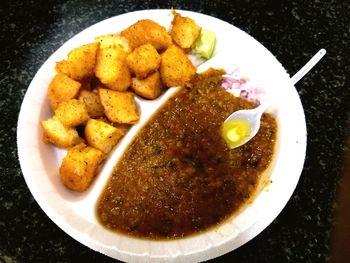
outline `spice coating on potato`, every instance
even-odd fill
[[[84,191],[89,187],[97,173],[98,166],[102,161],[105,155],[99,150],[82,143],[71,148],[63,160],[61,165],[59,169],[59,174],[64,185],[70,189],[76,191],[80,192]]]
[[[124,37],[120,35],[116,34],[110,34],[101,36],[95,38],[97,42],[101,43],[100,44],[100,48],[119,48],[121,49],[127,54],[131,52],[131,48],[127,39]]]
[[[110,121],[120,123],[132,124],[136,123],[139,119],[139,115],[137,111],[136,103],[134,98],[134,94],[130,92],[120,92],[112,90],[100,88],[98,92],[101,102],[105,110],[105,114]]]
[[[87,44],[76,48],[71,51],[68,55],[68,65],[70,77],[76,80],[80,80],[94,76],[94,71],[96,60],[96,55],[99,48],[99,43],[95,42],[93,43]]]
[[[97,61],[95,69],[95,73],[101,82],[110,88],[114,90],[123,91],[127,90],[131,83],[131,75],[127,65],[125,59],[127,55],[122,49],[118,48],[103,48],[98,51],[97,56]]]
[[[148,75],[158,69],[160,64],[161,58],[156,49],[150,44],[145,44],[138,47],[131,53],[130,53],[126,59],[126,62],[130,70],[135,74],[137,78],[144,78],[148,76]]]
[[[64,148],[68,148],[80,143],[83,141],[79,136],[77,132],[74,128],[68,128],[63,125],[55,115],[47,120],[41,121],[41,125],[43,129],[43,141],[46,143],[51,143],[59,147]]]
[[[173,11],[174,18],[172,22],[172,26],[170,34],[175,43],[184,49],[190,49],[196,40],[199,36],[201,31],[201,27],[197,25],[193,19],[186,17],[182,17],[181,14],[177,13],[178,12]]]
[[[138,95],[148,99],[153,99],[158,98],[160,94],[162,89],[162,84],[159,71],[156,71],[145,79],[141,79],[133,78],[132,81],[132,88],[135,92]]]
[[[54,110],[57,108],[60,103],[76,97],[81,87],[80,83],[72,79],[64,74],[57,74],[53,79],[49,85],[48,90],[48,98],[51,109]]]
[[[85,103],[85,107],[87,111],[89,116],[92,118],[96,118],[103,117],[104,115],[104,109],[100,101],[98,94],[94,92],[86,90],[81,90],[79,94],[79,100]]]
[[[169,47],[172,43],[171,37],[164,27],[153,21],[149,19],[145,19],[137,22],[121,32],[121,35],[127,39],[128,39],[130,45],[133,49],[141,45],[148,43],[152,44],[158,51],[162,51]]]
[[[79,125],[84,124],[89,118],[89,116],[87,110],[86,110],[84,102],[81,101],[76,99],[71,99],[60,104],[55,111],[55,115],[65,127],[75,127]]]
[[[106,154],[108,154],[124,135],[123,130],[115,127],[101,120],[89,119],[85,127],[84,133],[87,144],[98,149],[102,151]]]
[[[172,45],[162,54],[161,59],[161,64],[160,68],[161,78],[164,84],[168,87],[178,86],[182,86],[186,83],[192,80],[196,73],[195,68],[182,49],[174,45]]]

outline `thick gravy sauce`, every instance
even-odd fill
[[[211,71],[197,76],[192,85],[183,88],[167,101],[140,131],[115,167],[114,171],[99,199],[96,210],[100,223],[109,229],[122,233],[142,238],[160,239],[177,238],[200,232],[219,224],[234,213],[247,202],[255,191],[263,173],[269,166],[273,157],[277,131],[276,119],[268,114],[264,114],[258,134],[249,143],[230,151],[221,136],[220,127],[223,122],[233,111],[256,107],[253,103],[233,96],[221,88],[222,71]]]

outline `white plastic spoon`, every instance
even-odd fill
[[[257,133],[260,127],[260,120],[262,115],[267,109],[271,107],[273,101],[268,101],[263,103],[255,109],[245,110],[240,110],[233,113],[225,120],[221,128],[222,130],[222,135],[230,149],[238,147],[244,144],[254,137]],[[320,60],[326,53],[326,49],[321,49],[293,76],[291,78],[293,85],[294,85],[310,71]]]

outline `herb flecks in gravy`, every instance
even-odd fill
[[[220,70],[197,76],[192,86],[183,88],[163,105],[139,133],[119,161],[97,205],[97,214],[100,221],[104,226],[115,231],[143,238],[177,238],[203,231],[220,223],[239,209],[251,196],[255,191],[263,173],[268,167],[272,160],[277,131],[276,121],[271,115],[263,114],[260,131],[249,143],[230,151],[220,134],[220,126],[228,115],[237,110],[257,106],[243,99],[235,97],[219,87],[222,80]]]

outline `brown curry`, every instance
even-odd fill
[[[198,75],[191,86],[183,88],[167,101],[141,130],[117,164],[112,175],[97,204],[97,214],[101,223],[109,229],[141,238],[177,238],[203,231],[220,223],[239,209],[251,196],[255,191],[263,173],[268,167],[272,160],[277,131],[276,121],[270,114],[263,114],[260,131],[249,143],[230,151],[220,134],[220,126],[229,114],[239,109],[252,108],[257,106],[243,99],[235,97],[219,87],[222,79],[220,70],[205,74]]]

